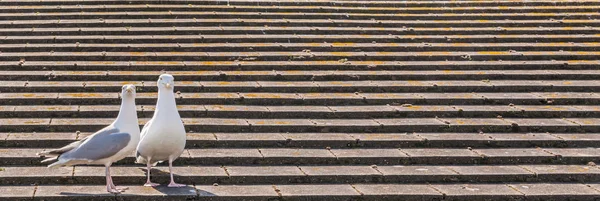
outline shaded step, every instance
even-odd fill
[[[93,199],[126,199],[130,200],[169,199],[177,200],[186,199],[203,199],[236,201],[256,199],[261,200],[274,199],[297,200],[320,199],[343,200],[355,199],[366,200],[440,200],[444,199],[455,200],[530,200],[546,200],[550,199],[561,200],[573,199],[582,200],[592,200],[598,197],[598,185],[593,183],[589,184],[573,183],[522,183],[500,184],[473,184],[461,183],[459,184],[437,184],[433,185],[425,184],[354,184],[304,185],[300,184],[274,185],[199,185],[194,187],[176,188],[157,187],[156,189],[138,186],[129,186],[130,190],[120,195],[107,194],[104,190],[104,186],[61,185],[57,186],[44,185],[40,186],[4,186],[0,187],[1,192],[11,192],[11,198],[29,198],[33,195],[34,199],[53,200],[63,199],[68,195],[78,195],[82,198]],[[471,195],[474,190],[478,191],[478,195]],[[65,192],[59,195],[55,192]],[[83,195],[79,192],[88,192]],[[553,192],[550,196],[547,192]]]
[[[356,166],[302,166],[177,166],[173,168],[176,180],[183,183],[199,185],[211,185],[215,183],[221,185],[238,184],[275,184],[308,183],[312,184],[327,183],[400,183],[446,183],[465,182],[476,183],[499,182],[596,182],[600,181],[600,169],[594,166],[580,165],[503,165],[493,166],[485,165],[463,166]],[[56,169],[51,169],[44,167],[2,167],[3,171],[0,171],[1,185],[26,185],[34,183],[40,185],[58,185],[66,183],[73,185],[105,185],[104,167],[79,166]],[[118,166],[110,168],[115,183],[119,185],[140,185],[146,182],[146,168],[139,166],[135,167]],[[162,183],[169,183],[169,168],[162,166],[153,169],[151,173],[153,182]]]
[[[571,118],[553,119],[529,118],[525,119],[519,118],[483,118],[479,119],[461,118],[397,118],[375,119],[252,119],[230,118],[182,118],[188,132],[245,132],[249,131],[256,132],[600,132],[600,121],[596,118]],[[80,131],[85,132],[96,131],[111,123],[115,119],[107,118],[82,118],[78,119],[58,118],[21,118],[9,119],[5,118],[0,120],[3,126],[0,131],[5,132],[44,132],[48,131],[55,132],[65,132]],[[143,125],[147,118],[142,118],[139,125]]]
[[[479,164],[585,164],[589,162],[597,162],[600,155],[600,149],[596,148],[468,148],[409,148],[395,149],[391,148],[361,149],[314,149],[304,148],[300,149],[290,148],[226,148],[222,149],[207,148],[203,149],[189,149],[173,164],[182,165],[298,165],[306,164],[323,165],[327,164],[362,165],[391,165],[414,164],[425,165],[448,164],[460,165]],[[0,149],[0,157],[2,165],[9,166],[37,166],[46,165],[39,162],[43,159],[36,155],[41,149]],[[116,163],[121,165],[134,163],[134,157],[130,156]]]
[[[104,19],[120,19],[124,18],[133,19],[145,19],[152,18],[157,19],[190,18],[209,19],[213,18],[228,19],[283,19],[341,19],[396,20],[464,20],[468,19],[473,20],[526,20],[555,18],[584,19],[597,18],[600,14],[593,12],[542,13],[472,13],[438,13],[435,15],[420,13],[332,13],[306,12],[221,12],[189,11],[141,11],[119,12],[58,12],[14,13],[4,13],[0,14],[0,19],[9,20],[25,20],[72,19],[96,19],[100,17]]]
[[[2,39],[8,43],[118,43],[171,43],[175,42],[184,43],[195,43],[199,42],[208,43],[220,43],[259,42],[299,43],[310,42],[321,43],[326,42],[330,43],[341,42],[369,43],[375,41],[379,43],[391,43],[395,42],[404,43],[442,43],[450,41],[463,43],[468,42],[551,42],[600,42],[600,36],[593,34],[507,34],[449,35],[410,35],[402,34],[398,35],[394,34],[376,35],[342,35],[304,34],[292,35],[294,34],[278,34],[274,35],[260,34],[234,34],[226,35],[210,34],[184,35],[180,34],[174,35],[106,35],[97,34],[93,35],[63,35],[41,36],[4,36]]]
[[[537,43],[533,44],[527,43],[330,43],[289,43],[285,44],[273,43],[237,43],[233,44],[227,43],[158,43],[154,44],[148,43],[109,44],[66,43],[44,44],[8,44],[0,45],[0,50],[7,52],[19,52],[62,51],[66,52],[75,51],[86,51],[95,52],[108,50],[112,52],[123,52],[132,51],[137,52],[168,51],[191,52],[206,51],[208,55],[212,55],[212,51],[228,51],[241,52],[249,50],[258,51],[300,51],[308,53],[317,52],[322,52],[367,51],[364,53],[375,51],[396,52],[394,51],[411,52],[448,51],[512,51],[512,53],[517,53],[521,51],[531,51],[535,50],[548,51],[568,51],[572,50],[577,51],[593,51],[600,48],[600,43],[589,42],[591,43]],[[110,56],[107,51],[106,56]]]
[[[276,70],[280,71],[299,70],[418,70],[511,70],[589,70],[597,70],[596,66],[600,64],[599,60],[562,60],[514,61],[349,61],[342,60],[338,61],[256,61],[33,61],[21,60],[19,61],[11,61],[1,62],[0,65],[4,70],[33,70],[37,71],[58,70],[82,70],[113,71],[122,71],[126,70],[133,71],[151,70],[156,71],[167,70],[173,72],[184,70],[190,71],[205,70],[211,71],[220,70]]]
[[[365,80],[361,81],[177,81],[175,90],[179,92],[270,92],[297,93],[326,92],[373,92],[377,93],[386,92],[405,92],[409,93],[428,92],[552,92],[589,92],[600,91],[597,80],[426,80],[422,81],[408,80]],[[135,84],[139,91],[150,92],[157,91],[155,82],[132,81],[32,81],[0,81],[0,91],[9,92],[118,92],[124,84]]]
[[[510,118],[556,118],[579,117],[600,117],[600,107],[581,105],[506,105],[502,106],[468,105],[441,106],[437,105],[409,105],[376,105],[354,106],[316,106],[312,105],[302,106],[270,106],[248,105],[178,105],[178,111],[182,117],[242,118],[361,118],[426,117],[480,117],[487,118],[500,116]],[[64,117],[97,118],[116,117],[119,111],[120,105],[19,105],[15,106],[0,106],[0,118],[39,118]],[[155,105],[138,105],[138,117],[153,117]]]
[[[533,92],[531,93],[184,93],[176,94],[176,100],[178,104],[237,104],[260,105],[280,105],[284,104],[295,105],[372,105],[381,104],[400,105],[404,104],[423,105],[445,105],[449,104],[458,105],[508,105],[513,104],[536,105],[563,105],[574,104],[578,105],[593,104],[600,104],[600,96],[592,93],[558,92]],[[112,93],[0,93],[0,103],[7,105],[28,105],[41,104],[64,105],[120,104],[119,93]],[[136,96],[136,103],[149,105],[156,104],[157,93],[142,93],[138,92]]]
[[[191,148],[227,148],[260,147],[264,148],[271,147],[324,148],[329,147],[338,148],[362,147],[367,148],[416,148],[430,147],[434,148],[447,147],[475,147],[479,148],[500,147],[524,148],[537,147],[598,147],[600,139],[600,134],[594,133],[188,133],[186,147]],[[1,145],[5,147],[38,148],[36,147],[59,148],[92,133],[79,133],[75,132],[65,133],[41,133],[0,133]]]

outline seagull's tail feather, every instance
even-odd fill
[[[149,162],[143,157],[139,156],[138,158],[137,156],[135,163],[138,164],[143,164],[145,165]],[[159,162],[162,162],[162,161],[158,161],[158,162],[154,162],[152,165],[152,166],[156,166]]]
[[[53,157],[47,158],[41,161],[41,163],[45,163],[53,161],[58,160],[58,155],[57,157]]]
[[[56,168],[60,167],[71,166],[79,164],[82,164],[78,162],[81,160],[69,160],[59,159],[59,160],[49,165],[48,164],[48,168]],[[47,158],[45,161],[48,160]]]
[[[42,156],[57,156],[72,150],[76,148],[80,145],[82,144],[82,143],[85,139],[84,140],[73,142],[63,147],[56,149],[47,150],[37,153],[37,155]]]
[[[140,164],[146,164],[147,162],[147,161],[144,157],[140,155],[140,153],[136,151],[136,159],[135,163]]]
[[[64,162],[58,161],[56,162],[49,165],[48,164],[48,168],[56,168],[64,166],[63,163]]]
[[[142,156],[141,156],[139,152],[136,152],[136,159],[135,163],[140,164],[144,164],[145,166],[148,162],[146,158]],[[159,162],[162,162],[162,161],[158,161],[158,162],[154,162],[152,165],[152,166],[156,166]]]
[[[48,150],[46,151],[39,152],[35,155],[42,156],[52,156],[61,155],[55,151],[58,151],[56,150]]]

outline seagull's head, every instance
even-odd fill
[[[174,78],[172,75],[168,74],[164,74],[160,75],[158,80],[157,82],[157,86],[160,88],[164,87],[165,88],[171,90],[173,90],[174,84]]]
[[[131,97],[135,98],[136,92],[136,88],[135,86],[131,84],[127,84],[122,87],[122,97]]]

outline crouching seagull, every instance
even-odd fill
[[[168,161],[171,181],[168,187],[182,187],[187,185],[175,183],[173,176],[172,166],[172,162],[176,159],[183,153],[186,142],[186,132],[182,121],[177,109],[173,91],[174,85],[174,79],[172,75],[166,74],[162,74],[157,81],[158,89],[158,98],[153,117],[146,123],[141,132],[141,139],[137,147],[136,156],[136,163],[146,164],[147,168],[147,181],[143,186],[156,186],[160,185],[150,181],[150,176],[151,168],[159,162]]]
[[[111,193],[117,194],[123,192],[127,188],[117,188],[114,184],[110,172],[110,167],[113,163],[122,159],[130,155],[136,147],[140,138],[140,132],[135,102],[136,93],[136,89],[134,85],[126,85],[122,87],[121,96],[122,100],[119,113],[116,119],[108,126],[81,140],[77,141],[58,149],[49,150],[38,153],[38,155],[50,157],[42,161],[42,163],[56,161],[48,166],[49,168],[87,164],[94,165],[104,165],[106,169],[106,190]]]

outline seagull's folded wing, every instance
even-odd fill
[[[91,136],[76,149],[63,155],[61,158],[69,159],[74,160],[86,160],[91,161],[98,160],[111,157],[126,147],[131,139],[131,135],[128,133],[119,132],[119,129],[111,129],[106,132],[101,132]]]

